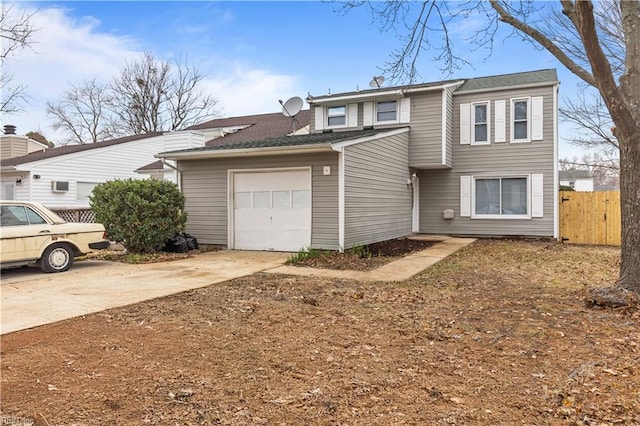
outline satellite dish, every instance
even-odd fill
[[[298,114],[301,110],[303,106],[303,99],[299,97],[292,97],[283,103],[281,99],[279,101],[283,108],[282,112],[285,116],[289,117],[293,117]]]
[[[370,87],[375,88],[380,88],[382,85],[385,79],[383,76],[376,76],[375,75],[369,84]]]

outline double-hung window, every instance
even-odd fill
[[[528,215],[528,185],[526,177],[500,177],[498,178],[474,178],[474,186],[475,202],[474,207],[474,216],[478,217],[485,216],[500,216],[523,217]]]
[[[472,134],[472,144],[488,144],[490,135],[489,122],[489,117],[490,111],[489,102],[473,103],[472,106],[472,121],[473,125]]]
[[[376,122],[393,122],[397,121],[397,101],[384,101],[377,103],[376,118]]]
[[[512,106],[511,110],[512,118],[511,138],[513,142],[528,142],[531,140],[530,129],[530,103],[528,98],[523,98],[521,99],[516,99],[512,100]]]
[[[327,107],[327,124],[329,127],[338,126],[346,126],[346,108],[345,104],[340,106],[335,106]]]

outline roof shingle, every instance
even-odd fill
[[[373,129],[349,131],[318,133],[314,133],[306,135],[284,136],[272,138],[237,141],[230,143],[221,144],[170,152],[171,153],[202,152],[241,149],[249,149],[279,147],[299,146],[327,144],[359,138],[372,136],[381,133],[387,132],[392,129]]]

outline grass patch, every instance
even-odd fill
[[[289,256],[284,264],[291,265],[296,265],[301,262],[311,259],[322,257],[330,253],[329,251],[325,251],[320,249],[313,248],[305,249],[304,248],[299,251]]]

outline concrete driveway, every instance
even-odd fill
[[[169,262],[139,265],[97,261],[79,261],[67,272],[55,274],[45,274],[34,268],[2,271],[0,290],[0,335],[70,318],[160,297],[248,275],[282,265],[288,256],[288,253],[231,251],[224,250],[199,254],[191,258]]]

